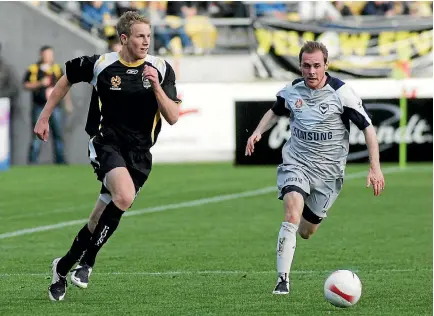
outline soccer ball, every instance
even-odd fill
[[[330,275],[325,282],[324,289],[324,293],[326,300],[335,306],[343,308],[352,306],[356,304],[359,300],[361,295],[362,287],[361,281],[357,275],[351,271],[347,270],[337,270]]]

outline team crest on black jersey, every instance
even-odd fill
[[[113,76],[111,79],[112,88],[111,86],[110,89],[113,90],[120,90],[122,89],[118,86],[121,84],[121,78],[118,76]]]
[[[151,86],[151,84],[149,80],[145,78],[144,77],[143,73],[142,72],[142,77],[143,87],[147,89],[149,89]]]

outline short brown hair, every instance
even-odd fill
[[[135,11],[127,11],[120,17],[116,25],[116,29],[119,37],[120,39],[121,34],[126,34],[124,35],[130,36],[131,34],[131,27],[135,24],[139,23],[143,23],[148,25],[151,26],[150,21],[149,19]]]
[[[307,41],[303,46],[300,51],[299,56],[299,63],[301,63],[303,53],[305,52],[308,53],[312,53],[317,51],[321,51],[323,53],[324,59],[324,63],[327,63],[328,59],[328,51],[325,45],[319,42],[313,41]]]

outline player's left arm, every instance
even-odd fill
[[[350,120],[361,130],[362,130],[365,137],[365,141],[368,149],[370,165],[369,173],[368,173],[366,185],[368,187],[372,184],[374,195],[377,196],[384,190],[385,182],[383,174],[380,166],[379,151],[379,147],[376,135],[376,132],[372,124],[370,115],[364,105],[361,99],[349,86],[345,84],[338,91],[342,101],[344,108],[343,116]]]
[[[166,62],[166,73],[162,85],[160,85],[157,69],[151,66],[145,65],[144,70],[144,77],[149,80],[151,84],[159,106],[159,110],[167,122],[171,125],[175,124],[179,117],[179,107],[178,105],[181,101],[176,97],[175,74],[171,66]]]
[[[377,141],[376,132],[374,128],[371,124],[363,130],[369,154],[370,165],[370,169],[368,174],[366,186],[368,187],[372,184],[374,192],[374,195],[378,196],[384,190],[385,182],[383,174],[381,170],[379,158],[379,146]]]

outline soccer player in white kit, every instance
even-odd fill
[[[261,140],[261,135],[274,125],[279,116],[289,116],[291,136],[282,149],[283,163],[277,167],[277,182],[279,198],[284,202],[284,219],[279,232],[277,246],[277,265],[278,279],[273,294],[289,294],[289,274],[296,247],[296,236],[297,230],[302,239],[307,239],[315,232],[342,189],[344,172],[349,149],[349,140],[350,120],[364,133],[369,153],[370,166],[366,183],[367,187],[373,186],[374,195],[378,197],[384,188],[385,182],[380,166],[378,144],[374,127],[362,101],[350,87],[342,81],[329,75],[326,71],[328,66],[328,50],[322,43],[309,41],[302,47],[299,55],[300,67],[303,77],[286,86],[277,93],[277,99],[273,106],[264,116],[248,140],[245,154],[250,156],[254,151],[254,144]]]

